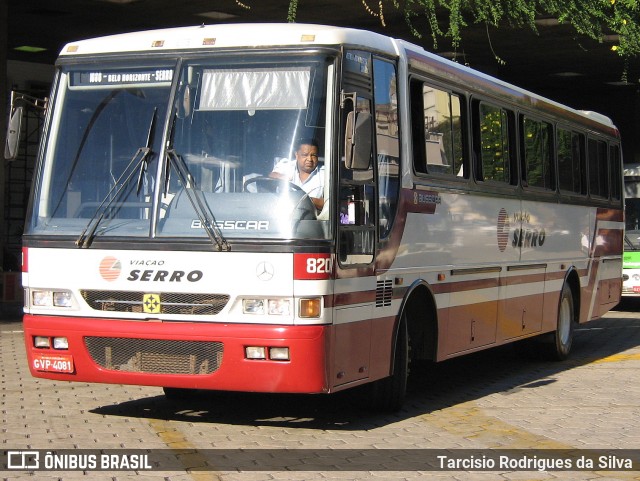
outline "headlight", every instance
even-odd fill
[[[31,305],[34,307],[52,307],[71,308],[74,304],[74,299],[72,293],[69,291],[47,290],[32,290],[31,297]]]
[[[53,291],[53,305],[57,307],[72,307],[72,300],[73,298],[71,292],[67,291]]]
[[[244,299],[242,303],[243,305],[243,314],[265,314],[264,300],[260,299]]]
[[[243,313],[246,314],[255,314],[262,315],[266,314],[270,315],[287,316],[291,314],[291,299],[242,299]]]
[[[32,305],[38,307],[51,307],[53,304],[53,291],[32,291]]]
[[[289,299],[268,299],[268,313],[271,315],[281,315],[288,316],[290,313],[290,303]]]

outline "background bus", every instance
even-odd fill
[[[640,165],[636,164],[625,165],[624,172],[625,206],[625,240],[623,262],[623,288],[622,295],[626,297],[631,297],[640,296]]]
[[[251,25],[207,26],[135,33],[71,43],[60,53],[24,235],[25,341],[32,375],[52,379],[163,386],[170,397],[193,388],[268,392],[329,393],[368,384],[374,405],[392,410],[401,406],[411,362],[443,360],[514,341],[535,338],[548,355],[561,360],[569,354],[574,326],[600,316],[620,301],[623,225],[619,132],[607,117],[566,107],[437,56],[407,42],[364,31],[308,25]],[[293,163],[299,138],[313,139],[319,157],[315,180],[323,184],[324,206],[318,211],[302,187],[268,177],[283,158]]]

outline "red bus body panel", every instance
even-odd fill
[[[44,316],[35,316],[27,314],[24,318],[25,341],[30,370],[33,376],[63,381],[75,381],[234,391],[297,393],[321,393],[329,391],[327,354],[330,328],[326,326],[300,326],[199,323],[121,321],[113,319],[79,318]],[[84,335],[96,337],[196,341],[215,341],[224,343],[223,359],[219,368],[211,374],[163,374],[105,369],[93,360],[85,344]],[[44,371],[34,366],[34,360],[43,354],[73,356],[74,373],[67,373]],[[244,352],[246,346],[290,347],[290,361],[260,360],[247,360]],[[67,337],[69,345],[69,350],[35,348],[33,342],[34,336]]]

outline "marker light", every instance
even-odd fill
[[[34,346],[37,348],[50,348],[50,338],[45,336],[34,336],[33,341],[34,339]]]
[[[53,340],[53,347],[54,349],[67,350],[69,346],[68,343],[68,339],[65,337],[54,337]]]
[[[265,347],[251,346],[247,346],[245,349],[245,355],[246,359],[262,360],[266,359],[266,351]]]
[[[309,299],[300,299],[300,303],[299,316],[302,318],[319,318],[321,313],[321,298],[313,298]]]
[[[269,347],[269,357],[271,360],[286,361],[290,361],[289,351],[289,347]]]

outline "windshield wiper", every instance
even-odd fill
[[[625,241],[632,250],[634,250],[634,251],[639,249],[639,246],[634,245],[632,241],[631,241],[626,233],[624,237]]]
[[[209,238],[216,247],[218,251],[230,251],[230,246],[217,226],[215,218],[206,200],[202,191],[197,189],[194,177],[190,172],[186,163],[182,157],[172,148],[167,150],[166,157],[169,164],[173,164],[186,192],[188,198],[201,224],[204,228]],[[164,183],[165,195],[167,194],[171,165],[165,165],[165,179]]]
[[[97,208],[82,232],[75,242],[79,248],[84,248],[89,247],[94,237],[98,227],[113,204],[120,199],[127,185],[138,170],[137,196],[139,193],[142,185],[147,164],[150,156],[156,117],[157,112],[157,108],[154,108],[145,147],[138,148],[128,164]]]

